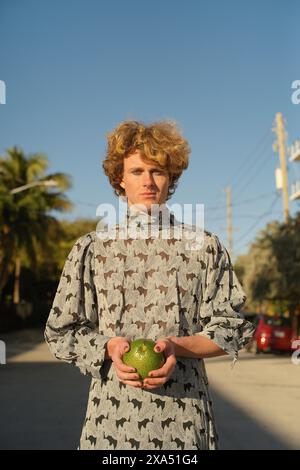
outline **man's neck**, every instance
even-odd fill
[[[154,204],[147,208],[147,207],[141,204],[134,204],[128,203],[128,212],[135,211],[147,214],[150,216],[152,214],[166,209],[166,207],[165,203],[159,204]]]

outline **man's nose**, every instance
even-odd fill
[[[154,183],[153,175],[149,172],[150,173],[145,172],[143,176],[143,184],[147,185],[151,184],[155,184]]]

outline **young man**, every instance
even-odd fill
[[[189,146],[174,123],[164,121],[148,125],[134,121],[124,121],[108,137],[107,154],[103,166],[116,195],[127,198],[128,206],[125,221],[116,226],[118,234],[125,227],[141,234],[155,226],[158,230],[158,238],[147,237],[104,239],[98,237],[96,232],[87,233],[77,241],[67,259],[45,330],[45,338],[53,354],[58,358],[78,366],[83,373],[92,375],[92,379],[86,416],[80,441],[80,449],[116,449],[169,450],[218,449],[218,439],[203,358],[229,354],[236,360],[239,351],[252,337],[253,327],[238,314],[247,299],[233,271],[228,252],[215,235],[205,230],[203,244],[198,250],[188,250],[183,238],[163,237],[166,220],[170,229],[178,223],[165,204],[175,190],[179,177],[188,165]],[[143,337],[156,341],[155,350],[163,351],[166,361],[162,368],[152,372],[141,384],[136,371],[121,362],[124,352],[129,350],[131,341]]]

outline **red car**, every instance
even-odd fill
[[[262,352],[283,351],[292,351],[292,342],[295,337],[290,319],[279,316],[258,315],[244,314],[245,318],[253,322],[256,328],[252,341],[246,346],[246,350],[257,353]]]
[[[293,334],[293,330],[291,322],[289,318],[279,317],[273,317],[273,322],[272,329],[273,327],[271,338],[271,350],[274,351],[287,351],[287,352],[292,350],[292,343],[296,336]]]

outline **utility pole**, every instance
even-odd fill
[[[239,231],[239,228],[233,228],[232,206],[232,195],[231,186],[229,186],[223,189],[226,193],[226,232],[227,236],[226,247],[229,253],[231,260],[233,260],[233,232],[235,231]],[[220,226],[221,230],[225,230],[225,228]]]
[[[227,221],[226,225],[227,241],[226,246],[227,244],[227,249],[230,255],[231,259],[233,259],[233,231],[239,231],[239,228],[233,228],[232,206],[232,195],[231,186],[227,186],[224,190],[226,193],[226,219]]]
[[[229,186],[225,188],[226,194],[226,206],[227,218],[226,216],[227,222],[226,226],[227,238],[227,248],[231,256],[232,256],[233,242],[233,237],[232,235],[233,231],[232,222],[232,200],[231,187]]]
[[[286,134],[284,126],[284,122],[283,117],[281,113],[276,113],[276,127],[271,129],[276,133],[277,137],[277,141],[274,143],[273,148],[274,151],[278,151],[279,155],[280,163],[280,173],[282,182],[282,186],[281,188],[282,192],[283,208],[284,219],[285,223],[288,223],[289,217],[289,206],[288,183],[287,167],[286,158],[286,144],[285,146],[286,138]]]

